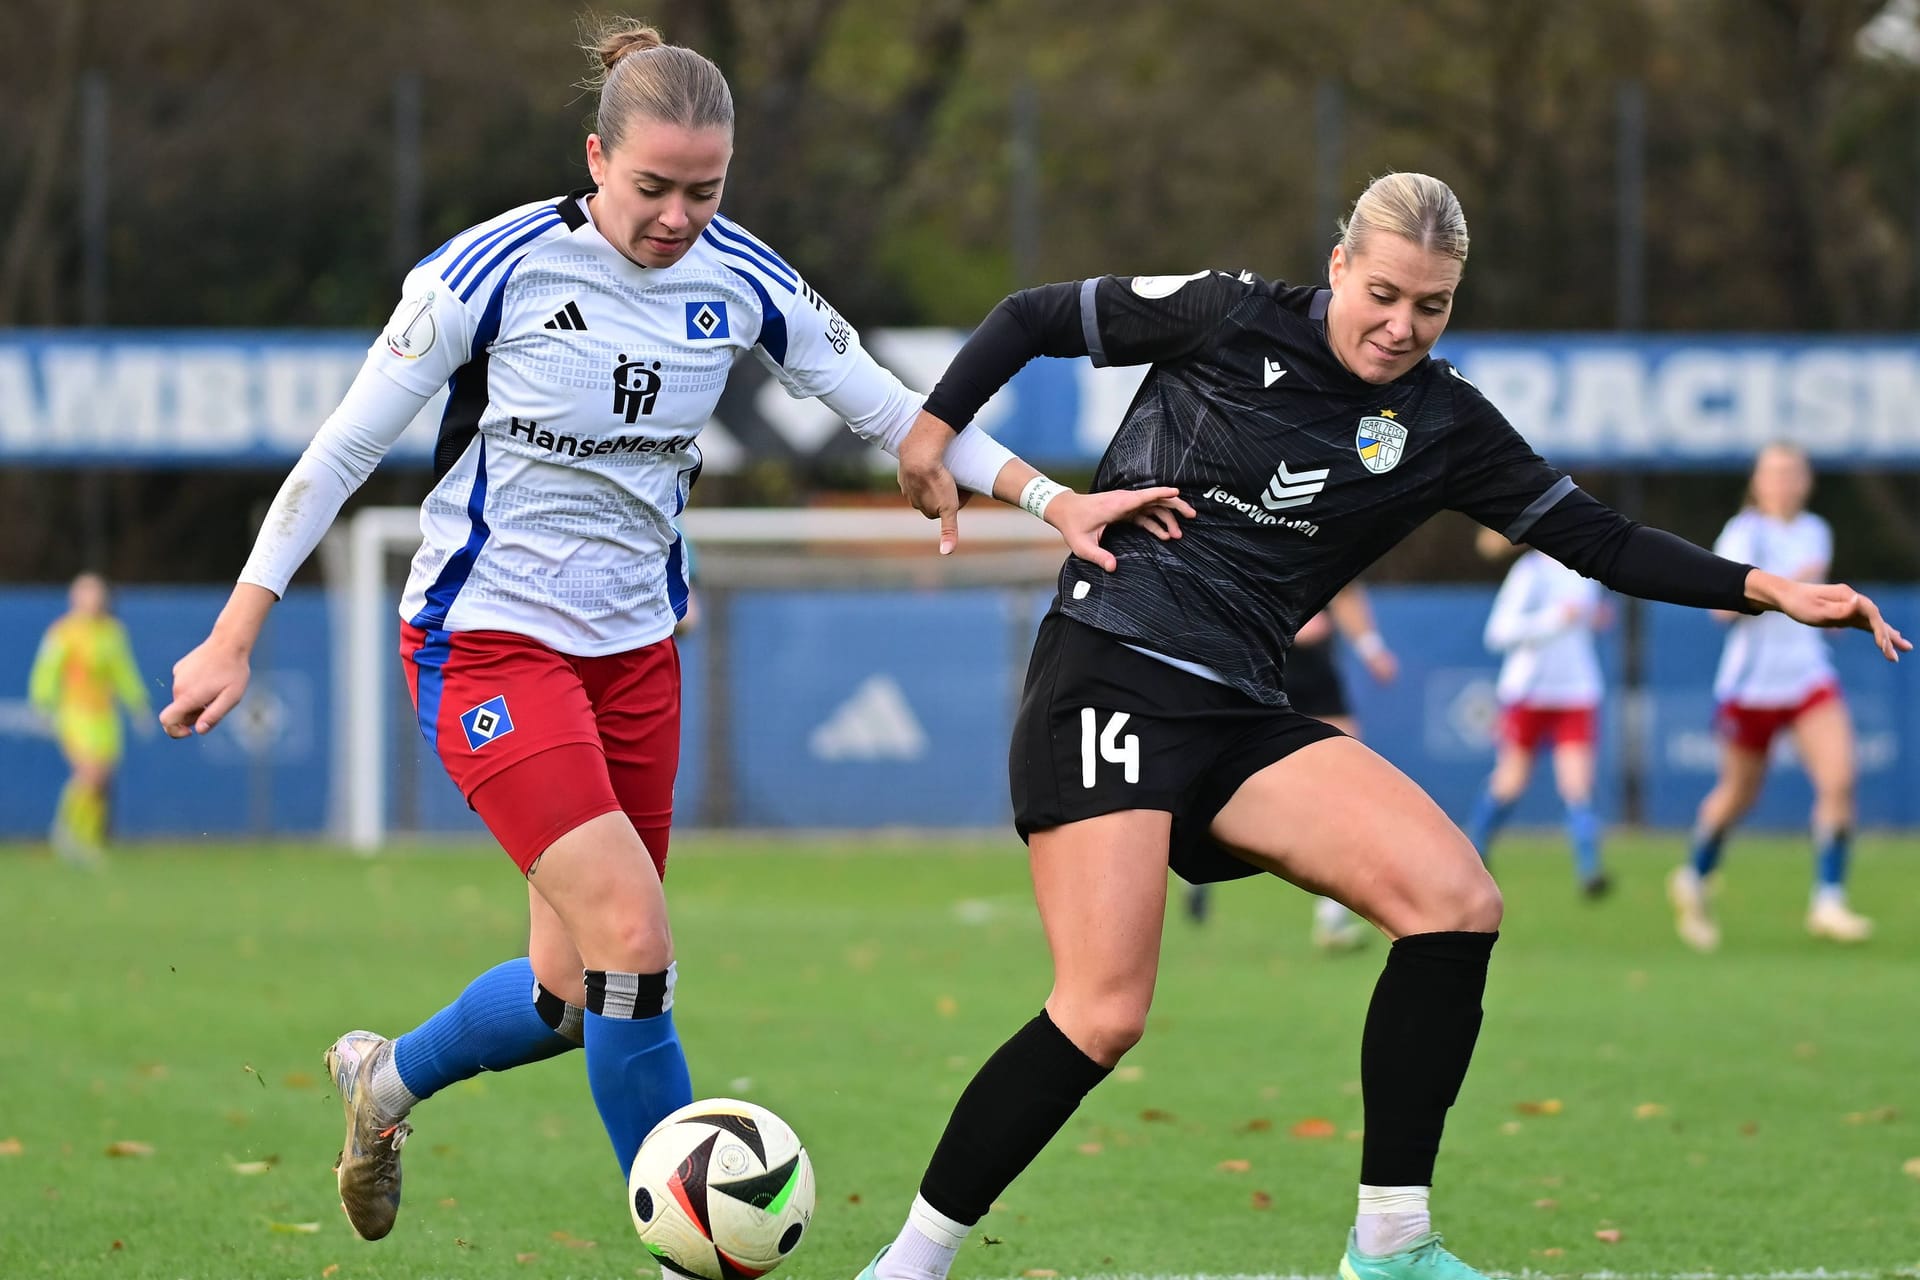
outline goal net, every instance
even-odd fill
[[[1006,740],[1033,630],[1050,597],[1064,551],[1055,531],[1020,511],[971,505],[961,513],[959,553],[939,558],[936,526],[908,509],[886,507],[692,509],[680,518],[692,555],[693,624],[681,638],[684,738],[674,821],[681,827],[989,826],[1004,817]],[[335,621],[333,811],[337,836],[358,850],[375,851],[391,838],[483,833],[421,736],[397,657],[397,600],[420,535],[418,509],[375,507],[354,514],[326,562]]]

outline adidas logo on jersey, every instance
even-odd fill
[[[587,330],[587,324],[575,301],[570,300],[565,306],[542,326],[548,330],[583,331]]]
[[[898,683],[889,675],[875,674],[862,683],[809,737],[809,750],[815,758],[827,761],[915,760],[927,751],[928,739]]]

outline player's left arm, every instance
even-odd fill
[[[112,623],[105,655],[106,674],[122,704],[135,723],[145,728],[151,709],[140,671],[124,626],[116,620]]]
[[[1913,646],[1883,618],[1873,600],[1843,584],[1803,583],[1717,556],[1673,534],[1634,522],[1578,488],[1572,479],[1546,463],[1477,391],[1462,392],[1460,419],[1444,475],[1444,503],[1503,533],[1513,543],[1525,542],[1615,591],[1649,600],[1745,613],[1777,611],[1811,626],[1857,628],[1871,633],[1878,648],[1892,662]]]
[[[776,378],[796,398],[815,397],[841,417],[855,434],[877,445],[890,456],[898,458],[901,445],[920,411],[925,397],[909,389],[865,348],[856,329],[804,281],[791,295],[780,294],[778,319],[763,320],[762,339],[756,349]],[[943,461],[957,482],[971,491],[992,494],[997,474],[1014,455],[984,431],[971,426],[948,442]],[[780,336],[770,343],[770,329]]]

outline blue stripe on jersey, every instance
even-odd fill
[[[457,237],[451,237],[415,264],[416,268],[427,265],[444,255],[451,247]]]
[[[438,756],[438,718],[444,691],[444,669],[450,655],[451,639],[449,632],[435,629],[426,632],[422,643],[412,656],[416,669],[416,701],[418,726],[434,753]]]
[[[751,256],[760,259],[774,269],[776,274],[796,285],[800,282],[800,275],[767,245],[724,216],[716,214],[709,224],[709,228],[728,241],[739,245]]]
[[[666,567],[667,586],[670,606],[677,620],[684,620],[687,611],[689,592],[685,569],[687,555],[683,536],[680,531],[677,521],[685,506],[693,481],[691,477],[683,490],[676,482],[675,506],[672,518],[675,535],[668,552]],[[692,470],[692,477],[697,478],[699,467]]]
[[[487,489],[486,454],[485,439],[481,436],[474,480],[466,510],[471,526],[469,536],[462,548],[450,557],[427,592],[425,608],[411,620],[413,626],[434,631],[444,626],[452,604],[470,576],[478,556],[490,536],[490,529],[485,520],[484,511]]]
[[[790,293],[797,293],[796,287],[759,258],[751,256],[744,250],[734,248],[712,235],[710,228],[701,235],[715,250],[724,256],[723,264],[736,271],[735,262],[749,266],[768,280]]]
[[[459,289],[463,301],[469,301],[479,289],[486,276],[514,257],[516,252],[564,224],[556,213],[549,217],[536,222],[514,239],[499,248],[463,287],[457,281],[450,281],[451,286]]]
[[[763,315],[758,345],[764,348],[776,363],[784,367],[788,336],[784,316],[776,307],[768,292],[754,275],[731,264],[724,264],[750,285],[761,301]]]
[[[512,218],[500,225],[478,232],[443,269],[442,278],[455,285],[459,282],[453,278],[456,273],[462,274],[492,247],[521,228],[540,218],[543,214],[552,212],[551,206],[544,206]]]

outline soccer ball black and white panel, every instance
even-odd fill
[[[807,1233],[816,1199],[810,1159],[791,1127],[770,1111],[753,1103],[730,1099],[706,1099],[679,1109],[660,1122],[644,1141],[629,1173],[629,1208],[643,1244],[665,1268],[701,1280],[753,1280],[773,1270],[798,1247]]]

